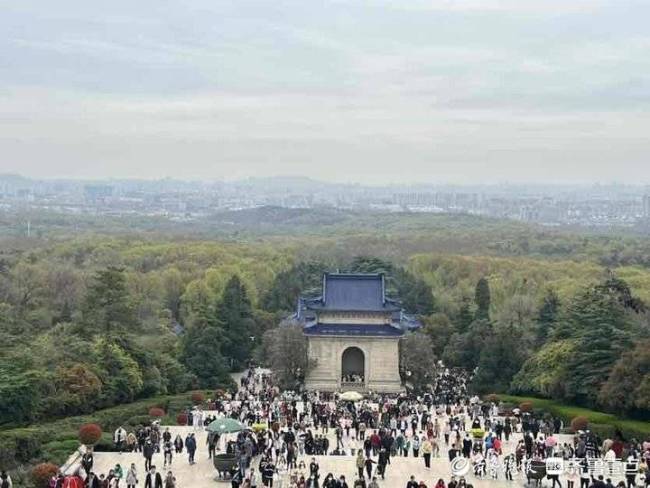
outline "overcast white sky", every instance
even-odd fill
[[[0,0],[0,172],[15,172],[35,177],[229,178],[274,175],[304,175],[333,181],[390,182],[454,182],[537,181],[560,182],[620,181],[650,184],[650,0],[388,0],[362,1],[78,0]]]

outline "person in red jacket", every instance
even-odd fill
[[[378,431],[374,431],[370,438],[371,448],[372,446],[373,455],[377,455],[378,452],[381,446],[381,439],[377,432]]]
[[[66,476],[63,483],[63,488],[84,488],[85,484],[79,473],[75,473],[74,475],[70,476]]]

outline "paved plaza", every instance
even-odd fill
[[[163,452],[154,454],[153,463],[163,477],[170,468],[177,480],[177,488],[231,487],[230,481],[219,479],[211,461],[208,457],[207,438],[207,431],[203,428],[199,430],[191,426],[161,426],[161,432],[168,427],[173,439],[179,433],[184,440],[188,433],[194,433],[197,440],[197,448],[194,465],[189,465],[187,451],[174,455],[171,467],[163,468]],[[451,479],[452,471],[447,452],[448,448],[441,437],[439,457],[432,457],[430,470],[425,467],[423,457],[414,458],[411,451],[408,457],[392,457],[386,471],[384,481],[378,475],[378,481],[381,488],[404,488],[411,475],[415,476],[416,482],[424,481],[428,488],[433,488],[440,477],[447,483]],[[308,478],[311,459],[315,458],[319,465],[320,482],[331,472],[337,479],[342,474],[351,488],[357,476],[356,456],[351,453],[362,446],[363,442],[354,440],[355,431],[351,428],[349,437],[344,435],[343,440],[345,455],[312,456],[308,455],[299,456],[297,461],[299,468],[290,473],[282,463],[277,463],[279,478],[274,484],[274,488],[289,488],[289,483],[291,473],[303,474]],[[139,486],[144,486],[145,470],[143,453],[95,452],[93,471],[97,474],[107,474],[118,462],[125,472],[133,462],[138,470]],[[527,486],[524,473],[514,472],[514,481],[506,481],[503,470],[499,470],[497,479],[475,477],[471,472],[464,477],[476,488],[513,487]],[[522,435],[514,432],[509,441],[503,440],[502,448],[504,456],[513,452]],[[73,455],[65,470],[65,474],[72,474],[79,466],[79,456]],[[330,452],[336,448],[336,438],[335,429],[329,428],[327,434]],[[253,459],[251,467],[255,471],[258,487],[263,487],[258,468],[260,456]],[[573,442],[573,435],[555,435],[559,445]],[[446,414],[436,416],[441,426],[449,420]],[[220,442],[218,453],[222,451],[225,443],[230,438],[227,434]],[[244,373],[234,373],[233,379],[238,385]],[[611,476],[614,484],[624,480],[624,476]],[[219,412],[207,410],[203,414],[220,417]],[[311,427],[313,434],[322,435],[322,430]],[[258,369],[258,374],[269,374],[270,370]],[[544,479],[542,486],[551,486],[551,481]],[[560,477],[563,487],[566,487],[566,477]],[[377,409],[378,404],[369,404],[370,408]],[[368,429],[365,434],[369,436],[373,429]],[[576,477],[575,487],[579,486],[579,481]],[[233,441],[237,434],[231,434]],[[529,486],[535,486],[533,480]],[[301,468],[301,461],[306,466]],[[377,461],[376,455],[372,460]]]
[[[196,431],[191,427],[169,426],[172,438],[179,432],[183,438],[192,431],[196,434],[198,448],[195,458],[196,464],[189,465],[186,453],[175,455],[171,469],[177,479],[178,488],[230,487],[230,481],[218,481],[216,472],[208,455],[206,443],[208,433],[204,430]],[[443,478],[447,483],[451,477],[451,468],[446,453],[446,449],[443,442],[441,457],[432,459],[431,469],[425,469],[423,457],[393,457],[387,469],[385,481],[379,477],[379,483],[382,488],[400,488],[404,486],[411,475],[415,475],[417,481],[423,481],[431,488],[439,478]],[[129,453],[97,452],[94,457],[95,463],[93,470],[97,473],[106,473],[118,463],[126,470],[132,462],[136,464],[141,486],[144,482],[144,459],[141,453]],[[320,466],[321,481],[330,471],[337,477],[343,473],[351,488],[357,472],[354,455],[344,456],[314,456]],[[497,480],[487,479],[479,479],[470,474],[465,478],[476,488],[490,488],[504,486],[525,486],[526,480],[519,474],[515,474],[515,480],[511,482],[505,480],[501,471]],[[281,466],[281,481],[276,482],[275,487],[288,488],[289,473]],[[520,435],[514,435],[509,442],[504,442],[504,454],[512,452]],[[153,461],[159,471],[163,472],[163,454],[159,453],[154,455]],[[308,467],[312,456],[300,456],[299,461],[305,461],[306,470],[297,469],[308,476]],[[328,435],[331,451],[336,445],[334,430],[330,429]],[[572,441],[571,436],[561,435],[557,437],[560,443]],[[349,453],[350,439],[344,436],[344,443]],[[253,461],[253,468],[257,469],[259,457]],[[544,480],[543,486],[551,486],[551,481]],[[624,478],[618,477],[613,479],[616,483]],[[258,473],[258,486],[262,486]],[[566,482],[561,478],[564,487]],[[68,472],[74,470],[74,465]]]

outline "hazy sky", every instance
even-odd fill
[[[226,178],[273,175],[304,175],[335,181],[391,182],[606,181],[650,182],[650,0],[422,0],[328,1],[110,0],[0,0],[0,172],[15,172],[36,177],[129,177]]]

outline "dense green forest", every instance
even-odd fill
[[[646,306],[650,301],[650,240],[635,236],[597,235],[531,227],[516,223],[462,216],[352,214],[333,210],[317,219],[310,211],[258,210],[242,214],[214,216],[214,227],[184,234],[189,224],[178,225],[119,221],[113,232],[104,232],[109,222],[77,223],[79,232],[71,232],[69,217],[42,215],[33,224],[43,230],[30,240],[8,231],[0,240],[0,398],[1,422],[7,425],[85,413],[142,398],[200,388],[229,387],[229,371],[239,369],[265,345],[263,340],[294,307],[298,293],[317,289],[324,270],[381,271],[388,275],[390,295],[400,297],[406,310],[419,316],[429,340],[417,343],[411,353],[445,360],[446,364],[478,369],[472,388],[481,393],[504,392],[542,396],[646,419],[650,410],[650,328]],[[15,221],[7,217],[0,225],[13,230]]]

